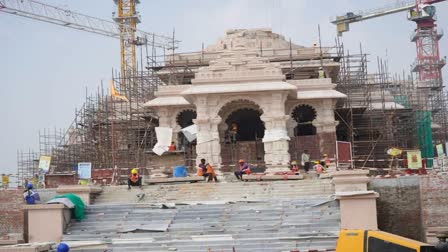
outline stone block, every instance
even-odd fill
[[[335,191],[338,192],[361,191],[367,191],[367,185],[370,180],[367,176],[369,172],[368,170],[346,170],[342,171],[337,171],[330,173],[333,178],[333,183],[335,186]]]
[[[352,195],[338,196],[336,193],[336,199],[340,200],[341,224],[341,229],[353,229],[374,230],[378,229],[377,219],[376,198],[380,197],[376,192],[372,192],[362,195]]]
[[[93,186],[75,185],[68,185],[66,186],[59,186],[55,191],[59,194],[64,194],[71,193],[76,195],[80,197],[83,201],[85,205],[90,205],[91,201],[91,194],[97,194],[101,192],[102,188],[97,186]]]
[[[62,238],[64,229],[66,225],[70,222],[71,214],[70,209],[66,207],[62,204],[37,204],[35,205],[24,205],[23,208],[27,212],[28,216],[28,240],[30,243],[41,242],[60,242]]]

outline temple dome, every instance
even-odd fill
[[[212,52],[225,50],[229,50],[238,48],[253,49],[259,50],[261,49],[265,50],[280,49],[290,48],[290,42],[285,39],[285,37],[276,33],[273,33],[271,29],[233,29],[226,31],[226,36],[220,39],[214,44],[208,46],[205,50],[207,52]],[[292,49],[304,48],[304,47],[292,43]]]

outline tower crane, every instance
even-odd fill
[[[136,69],[136,46],[148,44],[161,48],[166,48],[173,44],[172,38],[143,31],[137,29],[137,25],[140,21],[140,16],[136,10],[136,6],[141,1],[137,0],[114,0],[118,11],[113,13],[113,18],[114,22],[90,16],[33,0],[0,0],[0,12],[6,13],[58,25],[70,28],[93,33],[109,37],[115,38],[120,40],[120,50],[122,86],[124,85],[135,75]]]
[[[374,10],[356,13],[348,12],[344,15],[338,16],[331,22],[337,26],[337,31],[340,36],[345,32],[349,31],[349,24],[387,15],[404,11],[408,12],[407,16],[408,20],[415,22],[417,26],[411,37],[411,41],[416,43],[417,53],[417,58],[411,67],[412,71],[417,73],[418,79],[417,87],[419,88],[419,95],[424,102],[417,113],[422,118],[418,123],[419,141],[422,151],[423,156],[427,158],[433,158],[433,153],[431,125],[431,120],[441,124],[444,129],[444,137],[443,142],[448,140],[446,115],[444,115],[446,108],[443,91],[442,68],[446,63],[446,59],[441,59],[439,48],[439,40],[443,34],[438,32],[436,22],[436,8],[432,4],[443,2],[448,0],[401,0],[393,5]]]
[[[337,26],[338,35],[342,35],[345,32],[349,31],[350,24],[370,19],[400,12],[404,11],[408,11],[408,20],[415,22],[417,27],[411,37],[411,41],[416,43],[417,51],[417,58],[412,66],[412,70],[418,73],[419,81],[433,89],[438,89],[442,88],[441,68],[446,64],[445,59],[440,59],[439,46],[439,39],[444,35],[437,31],[436,18],[435,14],[436,8],[432,4],[443,2],[447,0],[402,0],[393,5],[369,11],[360,12],[356,13],[352,12],[348,12],[342,16],[338,16],[331,22]]]

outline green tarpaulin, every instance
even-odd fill
[[[434,157],[434,152],[432,140],[431,117],[431,111],[416,111],[417,130],[418,144],[423,158],[431,158],[428,160],[426,160],[426,168],[433,168],[433,162],[432,158]]]
[[[408,97],[403,95],[396,95],[398,96],[394,96],[394,102],[403,106],[407,109],[410,108],[409,102],[408,101]]]
[[[81,198],[78,196],[74,194],[63,194],[65,195],[60,195],[53,197],[56,198],[66,198],[70,200],[74,205],[74,208],[72,212],[72,216],[77,220],[80,220],[85,218],[85,205]]]

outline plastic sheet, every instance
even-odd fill
[[[197,136],[197,125],[193,125],[195,124],[191,125],[180,130],[182,131],[182,132],[189,142],[196,140]]]
[[[155,129],[156,133],[157,141],[153,149],[153,152],[160,156],[165,152],[168,151],[170,144],[171,146],[172,136],[172,132],[173,132],[172,128],[164,127],[156,127]]]
[[[272,142],[282,140],[290,140],[290,138],[288,137],[286,129],[282,129],[281,128],[277,129],[273,129],[267,130],[265,131],[265,135],[263,139],[263,142]]]

